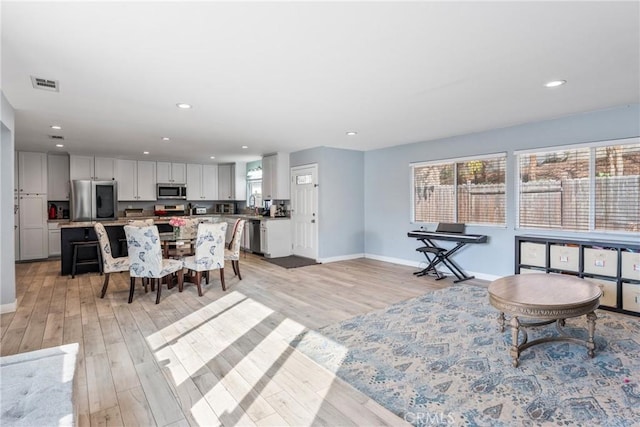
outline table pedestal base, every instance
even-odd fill
[[[538,322],[520,322],[517,315],[512,317],[510,323],[512,331],[512,344],[510,348],[510,354],[513,359],[513,366],[518,368],[519,362],[519,357],[522,351],[534,345],[548,342],[559,341],[566,341],[578,344],[584,346],[588,349],[588,357],[593,358],[594,356],[595,344],[594,340],[596,316],[594,312],[586,314],[587,320],[588,338],[585,340],[569,335],[563,328],[565,325],[565,319],[555,319]],[[538,338],[532,341],[528,341],[528,336],[525,327],[535,327],[550,324],[556,322],[556,328],[560,336]],[[501,333],[505,331],[505,317],[504,312],[500,312],[498,319]],[[522,332],[523,338],[522,342],[518,344],[520,332]]]

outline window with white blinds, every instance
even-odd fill
[[[640,232],[640,144],[623,145],[616,145],[595,148],[595,220],[594,229],[599,230],[607,230]]]
[[[413,221],[429,223],[442,222],[459,222],[468,224],[505,225],[506,202],[505,197],[506,154],[471,159],[458,159],[445,162],[412,164]]]
[[[575,231],[639,231],[640,211],[639,186],[640,168],[640,143],[621,145],[597,145],[518,154],[519,178],[519,227],[524,228],[557,229]]]

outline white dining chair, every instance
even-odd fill
[[[199,224],[195,245],[195,255],[186,257],[182,261],[185,268],[195,273],[192,276],[198,290],[198,295],[202,296],[201,280],[204,272],[208,272],[211,270],[219,269],[223,292],[226,288],[224,278],[224,261],[225,237],[227,226],[226,222],[218,223],[203,223]]]
[[[162,249],[158,229],[156,225],[139,227],[128,225],[124,227],[127,240],[130,268],[130,291],[128,303],[132,303],[136,278],[150,279],[153,288],[153,284],[157,285],[157,291],[156,304],[160,303],[162,279],[166,279],[169,288],[170,287],[173,273],[177,273],[178,285],[180,292],[183,286],[182,262],[178,260],[168,259],[163,259],[162,254]]]
[[[245,226],[246,220],[238,219],[235,223],[231,241],[230,241],[228,246],[225,250],[225,261],[229,260],[231,262],[234,273],[242,280],[239,264],[240,254],[240,250],[242,239],[243,231]]]
[[[109,238],[105,228],[102,223],[94,223],[94,229],[98,238],[99,246],[102,255],[103,271],[105,277],[100,298],[104,298],[107,290],[111,273],[122,272],[129,271],[129,261],[128,257],[122,257],[114,258],[112,255],[111,247]]]

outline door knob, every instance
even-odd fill
[[[311,223],[315,223],[316,222],[314,218],[312,221],[311,219]]]

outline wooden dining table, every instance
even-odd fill
[[[185,256],[193,255],[194,252],[196,236],[189,236],[185,237],[177,236],[172,232],[164,232],[159,234],[163,250],[163,257],[165,258]],[[176,254],[171,254],[171,249],[172,245],[176,250]]]

